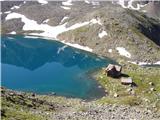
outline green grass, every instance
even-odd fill
[[[2,120],[43,120],[43,117],[39,115],[31,113],[28,108],[25,107],[25,106],[13,103],[11,101],[7,100],[6,99],[2,97],[1,99],[2,103],[2,104],[1,108],[2,107],[1,111],[3,111]]]
[[[99,71],[97,79],[100,83],[108,92],[108,96],[101,98],[103,99],[98,100],[98,103],[105,104],[122,104],[134,106],[135,105],[140,105],[153,107],[153,106],[159,110],[160,110],[160,99],[158,96],[158,95],[160,92],[160,68],[146,68],[140,67],[136,65],[129,64],[127,63],[128,64],[124,67],[122,72],[130,76],[133,80],[137,86],[138,87],[131,87],[128,85],[123,85],[120,83],[120,79],[116,79],[109,77],[108,77],[105,75],[103,70]],[[131,88],[134,92],[134,94],[130,94],[127,90],[127,89]],[[114,93],[116,93],[120,96],[118,97],[114,98]],[[154,87],[155,91],[151,91],[150,89]],[[155,85],[149,85],[149,84],[151,82]]]

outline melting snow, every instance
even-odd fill
[[[93,19],[92,20],[81,23],[77,23],[67,28],[66,25],[68,23],[61,24],[63,25],[54,26],[54,27],[47,24],[39,24],[35,21],[27,18],[23,15],[18,13],[11,13],[7,15],[5,19],[8,20],[15,18],[21,18],[22,22],[24,22],[23,30],[40,30],[45,32],[39,33],[30,33],[30,35],[35,35],[39,36],[48,37],[52,38],[57,39],[57,36],[61,33],[71,30],[73,30],[80,27],[91,24],[101,24],[99,20]],[[92,49],[86,46],[82,46],[77,44],[65,43],[63,40],[63,44],[64,43],[71,46],[81,49],[91,52],[92,52]],[[12,33],[14,33],[13,31]]]
[[[91,1],[92,5],[99,5],[101,4],[97,1],[92,1],[92,3]]]
[[[132,3],[135,1],[133,0],[128,0],[130,1],[123,0],[119,0],[118,3],[120,5],[124,8],[130,8],[134,10],[140,10],[140,8],[146,6],[148,4],[143,5],[137,4],[137,7],[134,7]],[[126,4],[129,4],[125,6],[125,2],[129,2]]]
[[[60,7],[66,10],[70,10],[72,8],[68,7],[62,6]]]
[[[45,23],[49,22],[49,19],[47,19],[42,22]]]
[[[60,23],[60,24],[64,22],[62,21],[64,21],[70,17],[65,17],[67,16],[63,17],[63,18]]]
[[[129,58],[131,58],[131,55],[125,48],[121,47],[117,47],[116,50],[118,50],[119,54],[123,56],[125,56]]]
[[[43,5],[46,4],[48,4],[48,1],[46,0],[36,0]]]
[[[84,0],[85,3],[89,4],[91,3],[87,0]]]
[[[155,63],[153,64],[160,65],[160,61],[158,61]]]
[[[112,49],[108,49],[108,52],[111,53],[112,53]]]
[[[154,62],[156,63],[143,62],[139,62],[127,61],[133,64],[142,65],[140,66],[147,65],[160,65],[160,61]]]
[[[54,26],[54,27],[47,24],[38,24],[36,21],[32,20],[31,20],[27,18],[23,15],[18,13],[11,13],[7,15],[5,19],[7,20],[15,18],[21,18],[22,22],[24,22],[25,23],[23,27],[23,30],[40,30],[45,32],[41,33],[30,33],[30,35],[35,35],[44,36],[48,37],[57,38],[57,35],[63,32],[65,32],[71,30],[87,25],[91,23],[91,24],[95,24],[97,23],[102,25],[99,20],[93,19],[89,21],[81,23],[77,23],[67,28],[66,29],[66,24],[68,23],[61,24],[63,25]]]
[[[67,0],[66,2],[62,2],[62,5],[67,6],[73,5],[72,4],[72,0]]]
[[[19,9],[21,7],[19,6],[14,6],[10,9],[14,10],[12,9]]]
[[[7,11],[3,13],[8,14],[12,12],[10,11]]]
[[[91,52],[94,51],[90,48],[86,46],[82,46],[78,44],[73,44],[68,42],[62,41],[62,43],[66,44],[72,47],[73,47],[87,51]]]
[[[99,38],[104,38],[102,37],[107,36],[107,32],[103,30],[102,32],[98,34]]]
[[[8,34],[17,34],[15,33],[17,32],[13,31]]]
[[[34,36],[26,36],[23,38],[32,38],[36,39],[40,37]]]
[[[97,19],[94,19],[90,20],[91,23],[96,24],[102,25],[101,21],[98,17]]]

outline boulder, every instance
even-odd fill
[[[121,83],[126,85],[134,83],[133,82],[131,77],[130,77],[121,77]]]
[[[122,69],[122,67],[118,65],[110,64],[109,64],[105,70],[105,72],[107,75],[108,76],[116,78],[116,77],[120,77]]]

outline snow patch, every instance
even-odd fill
[[[124,48],[122,47],[117,47],[116,49],[119,53],[121,55],[126,57],[131,58],[131,54]]]
[[[48,23],[49,21],[49,19],[47,19],[42,22],[44,23]]]
[[[108,49],[108,52],[111,53],[112,53],[112,49]]]
[[[69,42],[62,41],[62,43],[63,43],[72,47],[73,47],[83,50],[90,52],[94,51],[93,50],[87,46],[82,46],[78,44],[69,43]]]
[[[96,24],[102,25],[100,18],[98,18],[90,20],[91,23]]]
[[[103,38],[103,37],[108,35],[107,32],[103,30],[102,32],[98,34],[99,38]]]
[[[65,17],[67,16],[63,17],[63,18],[60,23],[61,24],[67,19],[70,17]]]
[[[72,0],[67,0],[66,2],[62,2],[62,5],[67,6],[71,6],[72,4]]]
[[[155,63],[153,64],[160,65],[160,61],[158,61]]]
[[[68,23],[61,24],[63,25],[54,26],[54,27],[47,24],[38,24],[36,21],[32,20],[31,20],[27,18],[23,15],[18,13],[11,13],[7,15],[5,19],[8,20],[15,18],[21,18],[22,22],[24,22],[25,23],[23,27],[23,30],[40,30],[45,32],[41,33],[30,33],[30,35],[47,36],[45,37],[57,38],[57,35],[63,32],[64,32],[78,28],[86,25],[90,23],[90,21],[85,22],[81,23],[77,23],[67,28],[66,29],[66,24]]]
[[[91,1],[92,5],[97,6],[95,5],[99,5],[101,4],[97,1],[92,1],[92,3]]]
[[[154,63],[144,62],[140,62],[128,61],[130,63],[142,66],[147,65],[160,65],[160,61],[158,61]]]
[[[40,30],[45,32],[39,33],[29,33],[29,35],[33,35],[40,36],[44,37],[57,39],[57,36],[61,33],[71,30],[73,30],[86,25],[99,23],[100,22],[96,20],[92,20],[81,23],[77,23],[69,27],[66,27],[67,22],[61,25],[55,26],[51,26],[47,24],[38,24],[36,21],[29,19],[25,16],[21,14],[17,13],[11,13],[7,15],[5,19],[8,20],[15,18],[21,18],[21,21],[24,22],[23,30]],[[62,42],[66,44],[67,44],[67,45],[75,47],[79,49],[82,49],[87,51],[92,52],[92,49],[86,46],[82,46],[77,44],[65,43],[65,41]],[[14,33],[13,31],[12,33]]]
[[[124,8],[129,8],[135,10],[140,10],[142,6],[143,7],[147,5],[148,4],[142,5],[137,3],[137,6],[135,8],[132,3],[136,0],[128,0],[130,1],[122,0],[118,0],[118,2],[116,2]],[[127,2],[127,5],[125,5],[125,2]]]
[[[36,39],[41,37],[33,36],[24,36],[24,38],[33,38]]]
[[[15,33],[17,32],[13,31],[8,34],[17,34]]]
[[[12,9],[19,9],[21,7],[19,6],[14,6],[10,9],[14,10]]]
[[[84,0],[85,3],[90,4],[90,1],[86,0]]]
[[[70,10],[72,8],[68,7],[62,6],[60,7],[66,10]]]
[[[8,14],[12,12],[10,11],[7,11],[3,13]]]
[[[48,1],[46,0],[37,0],[40,4],[45,5],[43,4],[48,4]]]
[[[146,10],[142,10],[142,12],[146,13],[147,11]]]

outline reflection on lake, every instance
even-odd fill
[[[86,73],[100,67],[105,66],[109,63],[114,62],[109,59],[103,59],[96,56],[90,53],[70,47],[59,42],[41,39],[39,38],[26,38],[22,36],[2,36],[1,44],[2,56],[2,86],[12,89],[22,91],[37,92],[35,93],[44,94],[54,92],[58,95],[69,97],[76,97],[84,99],[89,99],[101,97],[105,94],[102,88],[98,88],[98,83],[94,80]]]

